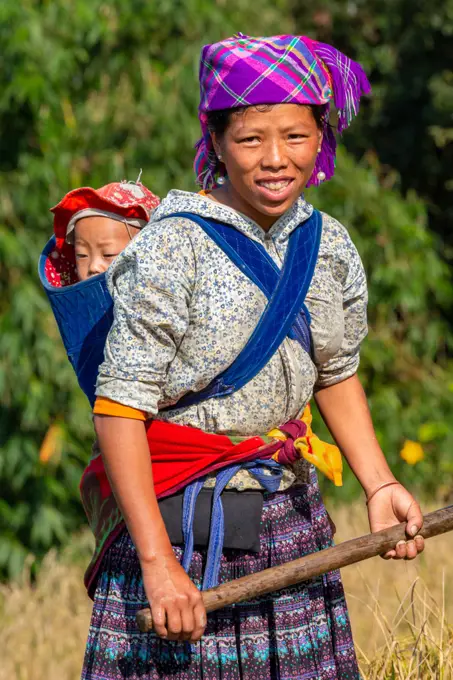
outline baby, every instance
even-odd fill
[[[142,227],[148,223],[152,213],[159,203],[159,199],[142,184],[124,181],[120,183],[111,183],[96,190],[89,187],[78,188],[70,192],[51,210],[54,214],[54,236],[46,245],[40,258],[39,275],[55,316],[68,357],[76,373],[80,385],[92,405],[95,399],[95,387],[98,368],[103,359],[105,340],[113,319],[113,302],[110,296],[104,273],[112,262]]]
[[[83,187],[70,192],[51,210],[54,214],[54,230],[56,238],[56,249],[52,256],[57,257],[61,256],[66,262],[66,267],[59,267],[62,274],[61,285],[66,285],[87,279],[105,271],[114,259],[149,220],[152,212],[159,203],[159,199],[141,183],[124,182],[118,183],[110,183],[97,190],[89,187]]]

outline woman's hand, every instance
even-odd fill
[[[198,641],[203,633],[206,625],[206,613],[200,593],[175,558],[155,494],[149,448],[143,421],[120,417],[95,415],[95,425],[106,469],[110,483],[136,549],[143,575],[145,592],[149,602],[157,634],[168,639]]]
[[[152,560],[141,563],[145,591],[150,605],[153,621],[154,630],[160,637],[172,640],[181,640],[196,642],[202,637],[206,624],[206,613],[201,594],[180,565],[172,552],[171,554],[157,555]]]
[[[379,489],[368,502],[368,514],[371,531],[376,532],[404,521],[407,522],[406,533],[413,538],[398,543],[395,548],[382,555],[385,559],[413,559],[424,550],[424,538],[417,535],[423,524],[423,517],[418,503],[406,489],[400,483]]]

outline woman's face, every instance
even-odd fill
[[[213,192],[215,198],[250,217],[264,229],[269,229],[276,220],[289,209],[303,191],[313,171],[319,147],[322,141],[322,134],[309,107],[293,104],[282,104],[263,109],[251,107],[240,113],[234,113],[221,140],[212,135],[216,152],[221,154],[230,181]]]

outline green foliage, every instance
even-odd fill
[[[346,146],[360,155],[372,147],[382,163],[395,169],[400,173],[402,190],[414,189],[427,201],[431,225],[449,246],[448,257],[453,257],[453,88],[453,0],[433,0],[428,4],[423,0],[320,0],[315,3],[302,3],[291,0],[290,5],[299,32],[312,34],[320,40],[331,42],[364,65],[372,83],[373,93],[368,105],[362,106],[362,114],[346,136]]]
[[[192,165],[194,144],[199,135],[197,70],[200,45],[240,31],[254,35],[293,30],[289,0],[227,0],[111,0],[77,0],[69,4],[63,0],[4,0],[0,5],[0,42],[2,49],[0,76],[0,408],[0,576],[17,575],[29,550],[38,561],[51,545],[61,545],[84,520],[78,497],[78,482],[91,447],[92,430],[88,406],[74,378],[36,274],[37,257],[52,229],[48,209],[70,189],[86,184],[94,186],[125,178],[134,179],[143,167],[143,181],[161,196],[174,186],[194,190]],[[446,361],[452,338],[444,316],[453,299],[447,268],[436,253],[436,243],[427,228],[425,206],[412,194],[405,199],[389,185],[393,177],[371,158],[363,167],[341,152],[336,179],[312,195],[317,204],[350,227],[370,277],[371,331],[364,349],[363,370],[380,440],[401,476],[431,492],[452,478],[453,470],[448,454],[452,444],[448,426],[453,414],[453,375]],[[393,72],[392,50],[386,43],[382,65],[370,36],[378,5],[366,1],[347,4],[358,8],[364,31],[351,31],[337,10],[334,27],[342,41],[347,39],[381,80],[379,89]],[[426,452],[426,459],[412,470],[397,457],[405,438],[421,440]],[[429,85],[435,107],[444,107],[449,96],[449,76],[437,69]],[[368,130],[375,130],[373,109],[349,144],[358,150],[379,146],[369,139]],[[50,427],[58,431],[59,441],[49,460],[38,452]],[[306,28],[321,33],[320,15],[306,9]],[[341,498],[348,498],[357,491],[349,478]],[[412,157],[410,175],[418,176],[420,169]],[[441,120],[439,138],[445,139],[447,126]],[[423,123],[431,125],[436,118],[430,114]],[[384,27],[396,19],[381,17]]]

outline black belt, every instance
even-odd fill
[[[249,490],[239,491],[233,490],[223,490],[221,496],[224,512],[224,549],[237,549],[254,552],[260,552],[260,534],[263,505],[263,490]],[[182,524],[182,514],[184,490],[173,495],[159,500],[159,506],[171,543],[176,546],[183,545]],[[209,538],[213,493],[213,489],[202,489],[198,496],[195,508],[194,525],[194,547],[199,548],[206,548],[209,543]]]

